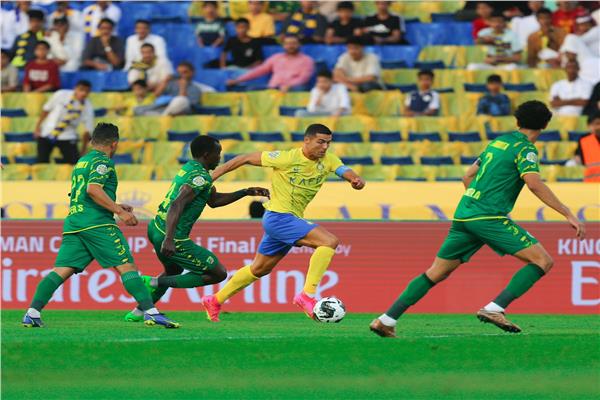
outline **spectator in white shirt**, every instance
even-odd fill
[[[56,1],[56,10],[52,13],[50,15],[48,19],[48,28],[53,28],[55,19],[67,18],[69,23],[70,31],[78,33],[84,33],[84,19],[82,13],[78,10],[71,8],[68,1]]]
[[[418,90],[409,93],[405,100],[404,115],[409,117],[420,116],[434,116],[439,115],[440,107],[440,97],[438,92],[432,89],[434,81],[434,73],[430,70],[420,70],[417,75],[417,82]]]
[[[568,79],[559,81],[553,84],[550,90],[550,103],[557,115],[572,116],[577,116],[581,115],[583,109],[586,105],[591,95],[593,87],[591,83],[579,77],[579,64],[575,61],[568,61],[565,70]]]
[[[128,73],[128,81],[131,86],[136,80],[145,80],[149,90],[158,95],[163,92],[173,74],[173,68],[170,62],[165,58],[161,58],[156,55],[153,44],[146,43],[141,46],[141,52],[142,56],[141,60],[133,63]]]
[[[60,90],[54,93],[50,99],[45,103],[35,128],[34,134],[38,141],[38,163],[48,163],[53,149],[56,145],[60,150],[65,163],[75,164],[79,157],[78,143],[79,139],[78,130],[79,125],[83,124],[85,128],[82,153],[85,152],[94,123],[94,109],[88,98],[91,88],[90,82],[83,80],[78,82],[73,90]]]
[[[467,66],[468,70],[489,69],[501,69],[510,70],[518,68],[518,64],[521,59],[522,47],[517,36],[510,29],[506,28],[506,19],[502,13],[495,11],[490,18],[490,27],[479,31],[476,43],[480,45],[488,45],[488,53],[483,63],[472,63]]]
[[[98,26],[103,19],[107,18],[113,21],[115,25],[115,31],[117,28],[118,23],[121,18],[121,10],[110,1],[97,1],[96,3],[84,8],[83,12],[84,28],[84,32],[86,35],[86,40],[99,35]]]
[[[3,35],[2,39],[3,47],[5,42],[8,46],[7,48],[11,48],[16,38],[20,35],[27,32],[29,29],[29,18],[28,13],[31,8],[31,1],[17,1],[14,9],[3,15],[6,19],[1,22],[6,26],[3,30]]]
[[[311,90],[309,103],[306,110],[298,110],[295,115],[299,117],[308,116],[337,116],[350,114],[351,109],[351,105],[349,93],[343,84],[333,84],[332,75],[330,71],[325,70],[318,73],[315,87]]]
[[[383,88],[381,81],[381,68],[379,59],[375,54],[365,52],[363,42],[360,37],[351,37],[347,43],[347,52],[341,55],[336,63],[333,75],[336,82],[344,84],[348,90],[364,92]]]
[[[9,15],[10,17],[10,11],[0,8],[0,46],[2,50],[7,50],[7,51],[11,49],[14,42],[14,37],[12,37],[13,26],[8,23]]]
[[[151,33],[151,26],[149,21],[140,19],[135,22],[135,34],[128,37],[126,41],[125,58],[126,64],[124,68],[128,70],[131,66],[133,62],[140,61],[142,57],[141,50],[141,46],[144,44],[151,44],[154,48],[155,53],[158,58],[167,58],[166,45],[165,41],[161,36]]]
[[[576,19],[575,34],[568,34],[565,38],[560,50],[564,62],[567,60],[575,60],[579,63],[580,69],[579,76],[584,79],[592,83],[600,82],[600,74],[599,70],[600,62],[600,26],[594,26],[591,17],[587,16],[583,16]]]
[[[521,46],[523,48],[527,47],[528,38],[531,34],[538,31],[540,27],[536,14],[544,5],[544,1],[528,1],[528,7],[531,12],[531,14],[527,16],[520,16],[514,17],[511,21],[511,29],[518,38]]]
[[[72,31],[69,21],[66,17],[54,19],[54,23],[52,33],[45,39],[50,45],[50,58],[54,60],[59,66],[61,71],[65,72],[76,71],[80,68],[84,40],[83,33],[76,31]]]

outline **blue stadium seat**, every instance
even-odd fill
[[[422,166],[423,165],[435,165],[433,166],[442,165],[452,165],[454,164],[453,159],[449,156],[440,156],[436,157],[432,156],[432,157],[428,156],[424,156],[420,158]]]
[[[296,111],[306,109],[303,107],[296,107],[280,106],[279,111],[280,115],[283,116],[295,116]]]
[[[446,68],[444,62],[440,60],[435,60],[437,61],[419,61],[415,62],[414,68],[419,69],[425,69],[429,70],[438,69],[442,69]]]
[[[448,38],[447,39],[448,30],[445,24],[439,23],[406,23],[406,40],[412,45],[416,45],[422,47],[433,45],[440,45],[447,44]]]
[[[0,115],[4,117],[11,117],[9,118],[16,117],[26,117],[27,115],[26,111],[24,109],[18,108],[2,108],[0,111]]]
[[[408,65],[405,60],[389,61],[381,60],[381,65],[382,69],[397,69],[408,68]]]
[[[460,46],[475,45],[474,40],[472,36],[472,22],[442,22],[447,32],[445,37],[447,41],[442,44],[451,45],[462,45]]]
[[[208,132],[207,135],[215,138],[219,140],[234,140],[243,141],[244,139],[241,133],[239,132]]]
[[[222,47],[215,47],[209,46],[211,47],[198,47],[194,49],[191,57],[188,56],[188,59],[191,58],[194,65],[198,68],[202,68],[207,63],[219,59],[222,52]]]
[[[549,160],[545,158],[541,158],[540,161],[539,161],[541,165],[564,165],[568,160],[569,159],[555,160]]]
[[[167,48],[169,57],[173,65],[176,66],[183,61],[193,61],[193,56],[200,48],[197,44],[193,26],[186,24],[161,24],[164,30],[163,36],[168,44]],[[202,65],[195,64],[198,69]]]
[[[292,142],[302,142],[304,139],[304,132],[296,131],[295,132],[291,132],[291,138]]]
[[[108,112],[107,108],[96,108],[98,109],[94,109],[94,117],[98,118],[101,117],[106,116]]]
[[[471,165],[476,161],[478,157],[476,156],[460,156],[460,161],[461,165]]]
[[[61,85],[63,89],[73,89],[79,80],[87,80],[91,83],[92,87],[92,91],[96,92],[100,92],[104,90],[105,76],[106,72],[96,71],[90,71],[82,70],[84,71],[68,72],[61,72]]]
[[[133,162],[133,158],[132,154],[128,153],[125,153],[121,154],[114,154],[112,158],[112,161],[116,164],[132,164]]]
[[[339,143],[352,143],[363,142],[363,140],[362,135],[358,132],[335,132],[334,130],[333,135],[333,141]]]
[[[559,131],[557,130],[549,130],[547,131],[543,131],[540,136],[539,135],[538,141],[546,142],[551,141],[561,141],[562,139]]]
[[[130,90],[130,86],[127,79],[127,72],[121,70],[115,71],[105,72],[105,79],[103,87],[103,91],[109,91],[113,92],[128,91]]]
[[[223,162],[227,162],[236,157],[238,154],[227,153],[223,155]]]
[[[399,131],[371,131],[369,134],[370,142],[385,143],[399,142],[402,141],[401,134]]]
[[[441,141],[441,137],[439,133],[440,132],[409,132],[408,140],[411,141],[421,141],[428,140],[434,142],[439,142]]]
[[[231,108],[227,106],[200,106],[195,109],[195,114],[206,115],[230,116],[231,116]]]
[[[454,22],[455,20],[455,14],[453,13],[431,13],[431,21],[434,22]]]
[[[381,159],[381,164],[384,165],[413,165],[414,163],[412,157],[408,156],[382,156]]]
[[[568,131],[568,140],[571,141],[578,141],[583,137],[589,134],[589,132],[587,131]]]
[[[234,37],[236,36],[235,21],[230,21],[225,24],[226,36],[229,37]]]
[[[328,68],[331,69],[334,67],[340,55],[344,53],[346,49],[344,45],[330,45],[312,44],[302,45],[302,50],[303,52],[317,61],[324,61]]]
[[[386,87],[391,90],[399,90],[403,93],[407,93],[418,90],[417,89],[417,85],[415,84],[386,84]]]
[[[264,45],[263,47],[262,45],[263,55],[265,59],[275,54],[283,52],[283,48],[279,45]]]
[[[8,132],[4,133],[4,141],[7,142],[34,142],[35,138],[33,132],[21,132],[17,133],[11,132]]]
[[[454,88],[450,87],[445,87],[447,88],[436,88],[435,91],[437,91],[439,93],[454,93]]]
[[[380,57],[381,61],[385,61],[394,62],[402,61],[406,62],[408,67],[412,67],[418,58],[420,50],[420,46],[408,45],[404,46],[396,45],[387,45],[383,46],[374,46],[372,51]]]
[[[152,20],[155,15],[159,14],[157,7],[160,4],[156,2],[130,2],[124,1],[119,3],[118,7],[122,10],[122,16],[119,24],[123,23],[129,20],[134,23],[139,19]]]
[[[285,141],[285,140],[281,132],[249,132],[250,139],[251,141],[268,142],[281,142]]]
[[[156,13],[151,16],[151,21],[166,21],[164,20],[179,22],[187,22],[189,19],[188,14],[188,10],[190,6],[191,1],[166,1],[162,2],[158,2],[154,3],[157,7]]]
[[[194,76],[195,81],[208,85],[212,87],[216,90],[221,92],[226,90],[226,82],[230,75],[227,70],[211,69],[197,69]]]
[[[0,162],[4,165],[9,164],[10,162],[7,156],[0,156]]]
[[[448,140],[451,142],[479,142],[481,141],[481,137],[478,131],[471,131],[469,132],[448,132]]]
[[[374,162],[371,156],[365,156],[363,157],[341,157],[341,160],[344,164],[349,165],[374,165]]]
[[[196,130],[192,131],[177,131],[169,130],[167,131],[168,141],[176,141],[189,142],[193,140],[195,138],[201,134]]]
[[[466,92],[486,93],[487,89],[486,84],[480,84],[464,83],[463,85]]]
[[[15,163],[20,164],[27,164],[32,165],[36,163],[37,161],[37,157],[35,156],[16,156],[15,159]]]
[[[525,92],[528,91],[536,91],[537,89],[534,83],[521,83],[515,84],[509,83],[505,83],[503,88],[507,91]]]

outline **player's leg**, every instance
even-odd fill
[[[77,141],[67,140],[69,141],[57,141],[57,144],[65,162],[69,164],[75,164],[80,156],[78,148]]]
[[[54,142],[47,138],[41,137],[37,139],[37,163],[49,163],[50,156],[52,151],[54,147]]]

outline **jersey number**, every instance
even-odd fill
[[[485,160],[484,160],[478,173],[476,179],[476,181],[479,181],[486,171],[487,168],[489,163],[492,161],[493,157],[493,153],[488,152],[485,156]]]
[[[169,189],[167,193],[165,198],[159,207],[166,211],[171,201],[171,196],[173,193],[176,187],[176,185],[174,182]]]
[[[72,182],[72,193],[74,193],[74,197],[72,197],[73,202],[77,203],[85,182],[83,175],[78,175],[73,177]]]

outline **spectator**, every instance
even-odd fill
[[[379,59],[374,53],[365,53],[362,41],[360,37],[353,37],[348,40],[346,52],[340,56],[336,64],[333,75],[336,82],[344,84],[348,90],[355,91],[366,92],[372,90],[384,89],[381,80],[381,68]]]
[[[110,19],[113,23],[113,27],[114,29],[119,22],[121,17],[121,10],[110,1],[97,1],[96,4],[93,4],[83,9],[84,31],[87,40],[97,36],[100,34],[99,29],[103,20]]]
[[[557,2],[558,9],[553,13],[552,20],[553,25],[564,30],[565,32],[570,33],[574,32],[575,25],[575,21],[577,17],[585,14],[586,12],[584,8],[578,5],[578,1],[567,1],[563,0]]]
[[[541,10],[544,6],[544,1],[527,1],[528,8],[531,13],[526,16],[520,16],[514,17],[511,21],[511,28],[518,38],[520,43],[523,48],[527,46],[529,37],[532,33],[537,32],[540,28],[537,17],[537,12]]]
[[[312,58],[300,52],[300,42],[297,36],[285,36],[283,43],[284,53],[274,54],[257,67],[237,78],[227,81],[228,86],[234,85],[257,78],[270,73],[272,74],[268,84],[268,88],[277,88],[282,91],[285,92],[294,87],[302,87],[308,83],[314,71],[314,62]]]
[[[43,92],[54,91],[60,88],[60,79],[58,66],[54,61],[49,59],[48,56],[50,49],[50,45],[45,41],[40,41],[36,44],[34,52],[36,58],[26,64],[23,85],[24,92]]]
[[[16,91],[18,87],[18,71],[16,67],[11,64],[11,60],[10,53],[5,50],[1,50],[1,84],[2,92],[9,92]]]
[[[3,49],[11,49],[17,37],[27,32],[30,26],[29,19],[29,13],[32,3],[29,1],[16,1],[14,9],[9,11],[3,10],[2,31],[2,35],[1,40]]]
[[[580,68],[580,77],[594,84],[600,80],[600,75],[597,68],[600,64],[600,26],[593,26],[589,16],[583,16],[576,19],[576,33],[567,35],[560,49],[560,52],[563,59],[563,64],[567,60],[578,61]]]
[[[503,116],[511,115],[511,105],[510,100],[506,94],[501,93],[503,86],[502,78],[498,75],[494,74],[487,77],[487,87],[488,93],[479,99],[477,107],[477,114],[480,115]]]
[[[314,1],[301,1],[300,3],[301,9],[287,18],[282,27],[282,37],[289,35],[297,36],[304,43],[323,43],[327,27],[327,21],[316,9]]]
[[[439,115],[440,105],[440,97],[438,92],[432,89],[434,78],[434,73],[429,70],[422,70],[418,72],[417,81],[418,90],[410,93],[407,97],[405,101],[404,115],[409,117],[416,116],[432,116]]]
[[[248,34],[251,38],[260,39],[273,38],[275,35],[275,26],[273,17],[265,11],[264,2],[262,1],[248,1],[249,13],[244,17],[249,21],[250,27]]]
[[[540,67],[547,67],[556,68],[560,66],[559,50],[566,36],[566,32],[560,28],[552,26],[552,12],[545,8],[541,8],[536,15],[540,30],[531,34],[528,39],[527,49],[528,59],[528,65],[533,68]]]
[[[592,17],[587,15],[576,18],[575,33],[583,43],[589,50],[591,54],[595,57],[600,57],[600,26],[594,24]]]
[[[120,114],[127,116],[144,115],[138,110],[143,110],[143,106],[151,106],[155,101],[155,97],[148,89],[146,81],[142,80],[137,80],[131,84],[132,96],[127,97],[122,108],[119,109]]]
[[[568,79],[556,82],[551,86],[550,93],[551,105],[554,109],[555,115],[577,116],[581,115],[583,109],[586,105],[592,93],[592,86],[588,81],[584,80],[579,77],[579,64],[575,61],[570,61],[566,63],[565,71]]]
[[[275,20],[281,22],[285,21],[289,16],[296,12],[300,9],[299,2],[297,1],[268,1],[268,10]]]
[[[334,21],[338,17],[337,10],[337,6],[340,1],[338,0],[334,0],[330,1],[316,1],[318,13],[322,15],[326,20],[328,24]]]
[[[265,209],[262,202],[258,201],[252,201],[249,206],[249,210],[250,218],[253,219],[262,219],[263,216],[265,212]]]
[[[330,71],[325,70],[318,73],[315,87],[311,90],[309,103],[306,110],[299,110],[295,115],[299,117],[308,116],[339,116],[349,114],[351,110],[351,106],[350,97],[346,88],[343,84],[333,84],[332,75]]]
[[[87,43],[83,53],[83,66],[89,69],[93,69],[103,71],[107,71],[115,69],[122,69],[124,62],[124,41],[119,37],[113,35],[114,23],[109,19],[103,19],[98,26],[99,36],[93,38]]]
[[[163,37],[151,33],[151,26],[149,21],[140,19],[135,22],[135,34],[128,37],[126,41],[125,50],[125,69],[128,70],[134,62],[140,61],[142,57],[141,48],[143,44],[151,44],[153,47],[157,57],[167,59],[166,43]]]
[[[331,23],[329,25],[326,32],[325,42],[328,44],[333,44],[346,43],[349,38],[353,36],[359,36],[362,34],[361,23],[360,19],[353,16],[354,6],[351,1],[343,1],[337,4],[337,11],[338,17]]]
[[[61,71],[66,72],[79,70],[83,50],[84,40],[83,33],[71,29],[69,20],[66,18],[54,18],[53,30],[47,38],[47,40],[50,45],[50,56],[59,66]]]
[[[217,1],[204,1],[202,8],[203,17],[199,19],[196,29],[197,40],[200,47],[206,47],[210,46],[217,47],[221,45],[224,41],[225,35],[225,26],[223,21],[218,17],[217,10]]]
[[[374,15],[367,17],[364,21],[363,26],[363,32],[369,40],[369,44],[392,44],[407,43],[403,39],[403,34],[405,31],[405,24],[403,19],[399,16],[391,14],[389,10],[390,5],[390,1],[376,1],[375,4],[377,11]]]
[[[69,26],[72,32],[80,34],[84,33],[84,19],[82,13],[78,10],[71,8],[68,1],[56,1],[56,10],[50,14],[48,21],[48,27],[51,28],[55,25],[55,20],[66,18],[68,21]]]
[[[584,165],[586,168],[584,175],[584,182],[600,182],[600,113],[597,112],[588,118],[588,125],[590,133],[580,139],[575,154],[574,160],[577,165]]]
[[[600,112],[600,81],[593,87],[592,94],[586,106],[584,107],[583,114],[589,117],[599,112]]]
[[[248,34],[250,27],[249,21],[244,18],[240,18],[235,22],[236,36],[228,39],[220,58],[220,68],[224,68],[228,66],[240,68],[251,68],[257,66],[263,59],[262,47],[259,40],[251,38]],[[227,61],[228,55],[231,55],[231,61]]]
[[[90,82],[83,80],[78,82],[73,90],[60,90],[54,93],[50,99],[45,103],[36,125],[34,134],[38,142],[38,163],[48,163],[52,151],[55,146],[59,148],[63,157],[63,163],[75,164],[79,158],[78,143],[79,138],[78,131],[79,124],[83,124],[85,129],[82,152],[85,152],[94,123],[94,112],[92,104],[88,99],[91,88]]]
[[[12,64],[18,68],[24,68],[27,62],[31,61],[34,57],[34,49],[37,42],[44,39],[43,25],[44,23],[44,15],[42,11],[36,10],[31,10],[28,12],[29,24],[29,29],[28,31],[17,36],[14,42],[12,50],[13,57]]]
[[[496,12],[489,18],[490,27],[479,31],[476,43],[483,45],[488,45],[488,53],[483,64],[469,64],[467,69],[515,69],[520,61],[522,49],[516,36],[512,31],[506,28],[506,20],[503,14]]]
[[[489,28],[492,15],[494,13],[494,9],[491,3],[486,1],[482,1],[477,3],[476,10],[476,14],[478,18],[473,21],[472,33],[473,39],[477,40],[479,36],[479,32],[484,29]]]
[[[8,20],[11,14],[10,11],[3,9],[5,8],[0,8],[0,46],[2,50],[11,50],[14,42],[14,38],[11,33],[12,33],[14,26],[8,24]]]
[[[173,73],[173,68],[169,60],[165,58],[161,58],[156,55],[153,44],[146,43],[141,46],[141,52],[142,56],[141,60],[133,63],[128,73],[127,79],[130,85],[139,80],[143,80],[147,82],[148,89],[156,95],[162,93],[172,77]]]

